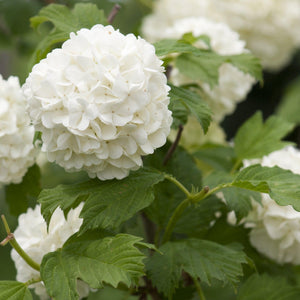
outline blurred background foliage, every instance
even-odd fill
[[[85,2],[94,3],[108,14],[116,3],[121,4],[121,10],[114,20],[114,27],[119,28],[122,33],[132,32],[139,35],[139,26],[143,17],[151,11],[153,0],[90,0],[17,0],[0,0],[0,74],[6,79],[11,75],[18,76],[22,85],[30,72],[28,64],[33,53],[42,36],[30,28],[29,21],[30,17],[36,15],[42,7],[51,3],[63,4],[72,7],[79,2]],[[300,76],[300,51],[298,51],[289,65],[277,73],[264,73],[264,86],[257,84],[248,96],[247,100],[239,104],[235,112],[224,120],[222,124],[229,140],[233,137],[238,127],[257,110],[261,110],[265,118],[276,111],[282,99],[286,98],[289,105],[281,106],[278,112],[287,119],[293,111],[293,121],[300,123]],[[50,187],[62,183],[73,182],[85,178],[86,174],[67,174],[60,167],[52,165],[45,170],[40,187]],[[15,280],[15,270],[10,257],[10,246],[0,248],[0,280]],[[125,292],[119,291],[109,288],[90,296],[89,299],[108,299],[113,300],[122,299],[135,300],[136,296],[130,296]],[[5,191],[2,187],[0,191],[0,214],[5,214],[10,225],[13,230],[17,223],[17,218],[10,213],[5,198]],[[298,126],[288,138],[300,145],[300,131]],[[0,228],[0,239],[5,237],[5,231],[1,223]],[[228,293],[228,299],[232,299],[232,292]],[[214,299],[214,296],[208,297],[208,299]]]

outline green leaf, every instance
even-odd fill
[[[163,161],[166,154],[171,145],[169,142],[161,148],[156,150],[154,154],[145,157],[144,162],[145,166],[151,166],[165,173],[171,174],[185,186],[190,191],[193,187],[200,188],[202,183],[201,172],[198,168],[192,156],[181,147],[177,147],[171,158],[166,165],[163,165]],[[155,199],[151,205],[146,210],[148,217],[160,227],[164,227],[168,221],[169,218],[178,204],[183,200],[185,196],[181,190],[171,182],[166,180],[158,184],[154,187],[155,193]]]
[[[139,278],[144,275],[144,267],[143,260],[145,256],[137,247],[145,247],[153,248],[153,246],[145,243],[141,243],[141,238],[125,234],[119,234],[113,237],[105,237],[99,240],[83,240],[77,241],[73,238],[73,242],[67,242],[62,249],[56,251],[48,254],[43,258],[41,266],[41,276],[44,281],[48,294],[58,300],[78,299],[76,288],[76,279],[79,278],[87,283],[93,288],[102,288],[104,284],[109,284],[116,288],[120,283],[125,284],[128,288],[138,283]]]
[[[299,124],[300,122],[300,77],[299,77],[291,83],[288,87],[278,107],[277,111],[277,115],[278,115],[286,120]]]
[[[223,63],[230,63],[243,72],[249,74],[261,82],[262,82],[262,68],[259,59],[254,56],[250,53],[245,53],[238,55],[222,56],[215,53],[210,50],[200,49],[189,44],[190,40],[183,40],[165,39],[154,44],[157,56],[164,56],[173,53],[178,53],[182,54],[175,58],[175,64],[182,74],[183,74],[194,80],[199,80],[207,83],[212,87],[218,84],[219,68]]]
[[[66,6],[58,4],[51,4],[42,8],[37,16],[30,18],[31,25],[34,29],[38,29],[40,25],[46,22],[52,23],[53,27],[51,31],[39,44],[32,58],[32,65],[39,62],[40,59],[44,58],[49,51],[58,43],[62,42],[68,39],[71,32],[75,32],[83,28],[90,28],[94,25],[99,24],[108,24],[103,11],[104,10],[99,10],[96,4],[86,3],[79,3],[70,11]]]
[[[8,203],[10,213],[16,216],[26,211],[31,205],[36,203],[36,199],[41,190],[40,177],[40,170],[37,165],[33,165],[33,166],[29,168],[22,181],[20,184],[11,184],[5,187],[6,202]]]
[[[211,117],[212,113],[208,105],[203,101],[199,95],[189,90],[183,88],[177,87],[171,84],[168,85],[172,88],[169,94],[171,100],[171,104],[170,108],[173,112],[173,117],[183,121],[181,123],[185,123],[189,114],[194,115],[202,126],[204,133],[206,133],[208,129],[209,125],[211,121]]]
[[[243,54],[227,56],[227,61],[236,67],[241,71],[246,74],[250,74],[251,76],[255,78],[262,83],[263,81],[262,67],[258,58],[253,55],[249,53],[243,53]]]
[[[163,56],[167,55],[171,53],[199,53],[200,50],[183,40],[169,39],[163,39],[158,42],[154,43],[154,46],[156,50],[156,55],[159,56]]]
[[[60,185],[53,189],[46,189],[41,192],[38,200],[42,205],[42,213],[48,225],[52,214],[59,205],[64,212],[68,212],[70,208],[76,206],[80,201],[85,200],[85,204],[81,213],[84,220],[82,227],[83,232],[89,229],[98,228],[117,228],[123,222],[129,219],[137,212],[150,205],[154,199],[153,186],[164,179],[164,174],[154,170],[142,169],[132,173],[126,178],[122,180],[112,180],[106,181],[92,180],[82,183],[71,185]]]
[[[269,300],[293,300],[300,299],[300,291],[299,287],[293,286],[287,283],[286,279],[283,277],[272,277],[266,274],[261,275],[257,274],[254,274],[243,284],[239,291],[237,296],[237,300],[256,300],[260,299]]]
[[[212,167],[214,170],[219,171],[230,172],[233,167],[235,158],[235,154],[233,149],[232,147],[216,145],[205,145],[200,149],[193,153],[193,156]]]
[[[298,211],[300,211],[300,175],[295,174],[288,170],[285,170],[275,166],[271,168],[267,167],[263,167],[260,165],[253,165],[242,170],[237,174],[232,183],[232,186],[234,186],[259,192],[264,193],[269,193],[270,197],[274,200],[280,205],[291,205]]]
[[[209,84],[211,88],[218,84],[219,74],[219,67],[223,64],[224,60],[219,56],[218,56],[212,52],[206,51],[200,56],[193,55],[189,54],[182,54],[176,58],[175,63],[180,72],[186,76],[193,80],[205,82]]]
[[[293,129],[294,125],[286,121],[279,117],[271,116],[264,124],[263,121],[261,112],[257,112],[241,126],[236,135],[234,141],[235,141],[234,148],[237,156],[239,160],[257,158],[259,158],[272,152],[280,149],[293,143],[287,142],[282,142],[281,139],[289,133]]]
[[[25,284],[20,282],[12,281],[0,281],[0,299],[3,300],[32,300],[32,297],[30,292]]]
[[[248,214],[252,209],[252,199],[258,202],[261,202],[261,194],[257,192],[249,190],[245,190],[240,188],[234,187],[230,187],[232,188],[227,188],[223,190],[222,191],[223,194],[229,211],[234,211],[236,215],[237,219],[237,223],[238,222],[243,218],[247,216]]]
[[[186,240],[178,242],[168,242],[158,249],[164,254],[162,255],[156,253],[148,259],[146,265],[149,276],[156,288],[165,295],[170,298],[178,286],[182,269],[195,279],[200,279],[203,283],[211,284],[213,279],[221,280],[224,284],[229,283],[234,286],[239,282],[239,277],[243,275],[241,263],[247,263],[246,255],[241,250],[228,247],[209,241],[190,238]]]

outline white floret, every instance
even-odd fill
[[[36,152],[33,145],[34,131],[34,127],[30,123],[30,119],[26,112],[26,103],[17,77],[11,76],[5,81],[0,74],[0,184],[20,183],[28,169],[34,162]]]
[[[59,207],[54,212],[51,218],[48,231],[46,223],[41,213],[41,208],[39,204],[33,209],[29,208],[26,213],[20,214],[18,221],[18,226],[14,233],[15,238],[25,252],[36,262],[40,264],[44,255],[57,249],[62,247],[68,238],[76,232],[78,231],[83,221],[79,216],[83,206],[82,202],[77,208],[71,209],[67,216],[67,219],[65,219],[63,212]],[[11,255],[17,270],[17,281],[26,282],[29,280],[39,278],[40,274],[26,263],[15,250],[12,250]],[[50,299],[42,282],[29,286],[35,289],[35,293],[43,300]],[[88,297],[89,289],[88,285],[81,281],[77,281],[77,288],[80,298]]]
[[[248,74],[244,73],[229,63],[224,63],[219,69],[219,81],[217,85],[212,88],[206,83],[199,81],[194,81],[187,77],[179,73],[178,69],[174,68],[171,74],[170,80],[177,85],[196,83],[201,86],[208,96],[207,100],[214,114],[213,117],[216,122],[221,122],[225,116],[233,112],[238,102],[243,101],[255,82],[254,78]],[[228,26],[222,23],[217,23],[204,18],[199,18],[192,17],[183,19],[174,22],[172,26],[166,27],[159,31],[160,38],[174,38],[179,39],[186,33],[190,32],[196,37],[203,35],[209,36],[212,50],[221,55],[236,55],[248,52],[245,48],[245,42],[240,39],[238,34],[230,29]],[[208,48],[203,42],[199,41],[194,45],[200,48]]]
[[[300,263],[300,212],[296,211],[291,205],[285,206],[280,206],[267,194],[262,194],[262,205],[261,205],[253,201],[253,209],[246,219],[246,227],[252,227],[250,234],[250,243],[261,253],[281,264],[288,263],[299,265]],[[296,174],[300,174],[300,151],[293,147],[287,147],[287,148],[274,152],[262,158],[261,165],[270,167],[277,166],[291,171]],[[248,160],[245,165],[252,164]]]
[[[153,14],[146,17],[143,23],[142,30],[146,38],[150,40],[156,40],[161,38],[161,31],[165,28],[173,24],[179,19],[189,17],[206,17],[216,21],[228,24],[231,28],[239,33],[242,39],[246,41],[247,48],[262,60],[262,65],[269,70],[278,70],[285,66],[291,59],[296,49],[300,47],[300,1],[296,0],[189,0],[185,1],[175,0],[161,0],[156,2]]]
[[[171,113],[168,109],[169,100],[168,95],[169,88],[166,83],[162,61],[156,57],[154,47],[146,41],[131,34],[125,36],[111,26],[95,25],[91,30],[83,29],[70,35],[70,39],[63,44],[61,49],[54,49],[47,57],[34,67],[23,88],[29,103],[29,109],[30,115],[37,130],[41,131],[43,143],[42,150],[47,152],[49,161],[55,161],[68,171],[83,170],[87,171],[90,177],[97,177],[102,180],[115,178],[120,179],[126,177],[130,170],[136,170],[142,166],[142,156],[153,153],[154,149],[160,147],[166,142],[166,138],[169,133],[172,120]]]

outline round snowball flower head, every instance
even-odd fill
[[[279,70],[289,62],[296,48],[300,46],[300,0],[189,0],[185,1],[175,0],[160,0],[155,4],[153,14],[146,17],[142,27],[145,36],[151,39],[159,38],[161,34],[159,28],[163,28],[172,24],[180,18],[204,16],[216,21],[224,22],[240,34],[242,39],[246,41],[248,50],[249,49],[262,60],[262,65],[267,69],[273,71]]]
[[[82,202],[77,208],[71,209],[67,216],[66,220],[63,212],[59,207],[55,210],[51,218],[48,231],[46,223],[41,213],[41,208],[38,204],[34,209],[29,208],[26,213],[20,214],[18,221],[18,226],[14,233],[15,238],[25,252],[36,262],[40,264],[44,255],[61,247],[71,235],[78,231],[83,221],[79,216],[83,206]],[[11,255],[17,270],[17,281],[25,282],[31,279],[40,277],[39,272],[35,270],[31,267],[21,258],[17,252],[13,249]],[[34,283],[36,284],[29,286],[34,288],[37,295],[43,300],[50,299],[43,284],[44,283]],[[88,285],[78,279],[77,284],[77,290],[80,298],[88,297],[89,289]]]
[[[142,156],[153,153],[154,149],[163,146],[169,133],[172,120],[171,113],[168,109],[169,100],[168,95],[169,88],[166,83],[162,61],[157,58],[154,47],[143,39],[137,38],[132,34],[124,35],[110,26],[96,25],[90,29],[82,29],[76,33],[71,33],[70,39],[65,42],[60,49],[55,49],[34,67],[23,87],[24,93],[28,99],[30,116],[36,129],[42,132],[42,151],[47,152],[48,159],[57,163],[68,171],[85,170],[90,177],[97,177],[102,180],[115,178],[121,179],[127,176],[130,170],[136,170],[142,166]]]
[[[250,234],[250,242],[259,252],[281,264],[288,263],[299,265],[300,263],[300,212],[296,211],[291,205],[285,206],[280,206],[267,194],[262,194],[262,205],[261,205],[253,201],[253,209],[247,217],[246,222],[246,227],[252,227]],[[272,153],[262,158],[261,165],[270,167],[277,166],[291,171],[296,174],[300,174],[300,151],[291,146]],[[246,165],[252,164],[252,161],[247,161]],[[258,163],[256,159],[254,163]]]
[[[26,112],[26,104],[18,78],[11,76],[5,81],[0,74],[0,171],[0,184],[20,183],[27,170],[34,162],[36,153],[33,145],[34,131],[34,127],[30,123],[30,119]]]
[[[170,80],[177,85],[196,83],[202,87],[207,96],[207,100],[214,114],[213,117],[216,122],[221,122],[225,116],[233,112],[238,102],[243,101],[255,82],[254,78],[248,74],[244,73],[229,63],[224,63],[219,69],[219,84],[212,88],[206,83],[199,81],[194,81],[187,77],[179,73],[178,69],[174,68],[171,73]],[[199,17],[192,17],[190,18],[180,19],[174,22],[172,26],[161,29],[159,34],[161,38],[174,38],[179,39],[186,33],[190,32],[196,37],[203,35],[207,35],[210,39],[211,48],[215,52],[221,55],[236,55],[248,52],[245,46],[245,42],[240,39],[238,34],[230,29],[226,24],[214,22],[208,19]],[[194,45],[199,48],[208,48],[201,40]]]

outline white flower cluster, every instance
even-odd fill
[[[61,49],[55,49],[44,59],[34,67],[23,88],[29,104],[29,112],[36,129],[42,132],[43,145],[41,150],[47,152],[49,161],[55,161],[61,166],[70,171],[83,170],[87,171],[90,177],[97,177],[103,180],[115,178],[120,179],[126,177],[130,170],[137,170],[142,164],[141,156],[153,153],[154,149],[162,146],[166,141],[172,121],[171,113],[168,109],[169,100],[168,95],[169,88],[166,83],[162,61],[157,58],[154,47],[146,41],[131,34],[125,36],[111,26],[96,25],[91,29],[82,29],[75,34],[71,32],[70,39],[63,44]]]
[[[300,0],[188,0],[184,1],[176,0],[161,0],[156,2],[154,9],[154,13],[146,18],[143,25],[143,29],[145,36],[152,39],[156,39],[160,38],[162,29],[168,27],[181,18],[192,17],[207,17],[213,20],[226,23],[234,30],[238,32],[242,39],[246,41],[248,49],[261,59],[264,67],[270,70],[277,70],[285,66],[290,60],[296,48],[300,46]]]
[[[34,131],[34,127],[30,125],[30,121],[29,117],[26,113],[26,105],[19,82],[18,78],[11,76],[5,81],[0,74],[0,184],[20,183],[28,168],[34,163],[35,155],[35,150],[33,145]]]
[[[222,23],[217,23],[201,17],[191,17],[174,21],[173,25],[165,27],[158,32],[159,38],[180,38],[186,33],[192,32],[195,37],[206,35],[210,38],[210,42],[212,50],[221,55],[235,55],[248,52],[245,48],[245,43],[239,39],[239,35],[233,31],[226,25]],[[256,80],[248,74],[244,73],[229,63],[224,63],[219,69],[219,84],[212,88],[206,83],[198,81],[196,83],[200,85],[208,96],[207,100],[214,114],[213,117],[216,122],[221,122],[226,115],[230,114],[234,111],[236,104],[244,99]],[[175,67],[171,74],[170,80],[174,83],[178,85],[186,84],[195,82],[187,77],[179,73]],[[207,47],[203,42],[199,41],[194,45],[201,49]]]
[[[77,208],[71,209],[67,216],[67,219],[65,219],[63,212],[59,207],[54,212],[50,220],[48,232],[46,223],[41,214],[40,205],[38,205],[33,209],[29,208],[26,213],[20,215],[18,221],[18,226],[14,233],[15,238],[24,251],[36,262],[40,264],[44,255],[61,247],[69,237],[78,231],[83,221],[79,216],[83,206],[82,202]],[[31,279],[37,278],[40,276],[38,272],[29,266],[19,255],[15,250],[12,250],[11,255],[17,270],[17,280],[21,282],[25,282]],[[47,295],[46,290],[43,283],[36,283],[29,287],[34,287],[36,293],[42,300],[50,298]],[[78,280],[77,283],[77,290],[81,298],[87,297],[89,293],[89,286],[83,282]]]
[[[253,209],[247,217],[246,222],[246,227],[253,227],[250,233],[250,242],[259,252],[276,261],[281,264],[284,263],[291,263],[296,265],[300,265],[300,212],[296,211],[292,206],[280,206],[266,194],[262,194],[262,206],[254,201],[253,204]],[[300,174],[300,151],[291,146],[272,153],[262,158],[261,165],[270,167],[277,166],[291,171],[296,174]],[[251,162],[247,161],[245,165],[249,165]]]

